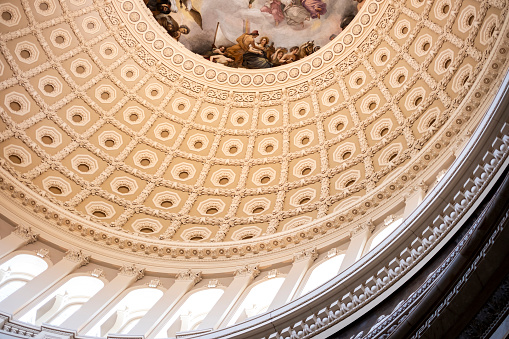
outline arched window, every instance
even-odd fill
[[[336,276],[338,273],[342,263],[345,256],[344,254],[340,254],[328,259],[317,266],[312,270],[300,295],[304,295],[320,286]]]
[[[182,332],[196,329],[214,306],[225,291],[219,288],[212,288],[210,289],[198,291],[191,294],[174,315],[170,319],[167,326],[160,331],[156,337],[157,338],[161,338],[174,337],[177,332]]]
[[[266,311],[275,297],[284,281],[284,278],[274,278],[265,281],[254,286],[249,292],[238,309],[236,310],[234,315],[227,326],[229,326],[242,321],[248,318],[262,313]]]
[[[0,301],[4,299],[26,284],[28,282],[48,268],[48,264],[41,258],[34,255],[26,254],[20,254],[15,256],[1,265],[0,266]]]
[[[73,277],[48,296],[26,314],[19,319],[22,321],[38,325],[45,323],[49,323],[55,325],[59,325],[70,316],[94,295],[105,285],[100,279],[89,276],[79,276]]]
[[[386,238],[402,223],[403,219],[402,218],[394,221],[387,226],[375,236],[371,242],[369,251],[370,251],[383,241]]]
[[[88,335],[99,337],[104,337],[110,333],[117,333],[124,334],[128,333],[157,301],[162,297],[163,293],[162,291],[156,288],[140,288],[131,291],[106,314],[87,334]]]

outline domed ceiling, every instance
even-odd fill
[[[275,69],[251,70],[214,64],[193,52],[192,40],[178,42],[168,34],[141,0],[104,1],[100,0],[15,0],[0,5],[0,105],[1,177],[24,192],[10,197],[24,204],[27,212],[41,214],[61,232],[85,236],[89,241],[139,253],[204,258],[253,253],[296,244],[322,234],[334,232],[398,192],[438,155],[439,147],[450,143],[469,118],[469,110],[457,109],[485,63],[505,14],[501,1],[479,1],[367,0],[351,23],[330,43],[328,24],[344,5],[356,11],[356,3],[325,1],[330,17],[315,18],[293,34],[300,41],[314,38],[322,47],[310,56]],[[262,1],[255,1],[251,10],[245,0],[246,11],[254,10],[263,22],[252,19],[249,27],[279,44],[287,22],[269,30],[271,14],[261,12]],[[216,27],[218,20],[226,20],[239,1],[232,1],[230,7],[212,1],[202,4],[204,32]],[[238,22],[230,34],[230,38],[243,31]],[[237,245],[213,245],[232,241],[243,241]],[[212,18],[220,8],[224,17]]]

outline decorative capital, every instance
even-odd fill
[[[249,276],[253,278],[257,277],[260,273],[259,268],[258,270],[258,265],[246,265],[244,266],[236,269],[235,274],[234,272],[235,277],[244,277]]]
[[[293,258],[294,262],[302,261],[303,260],[307,260],[311,259],[312,261],[316,260],[318,256],[318,252],[315,246],[314,248],[303,250],[299,252],[295,253],[294,252]]]
[[[201,270],[200,272],[193,272],[192,270],[188,269],[189,270],[179,272],[176,276],[176,279],[179,280],[189,280],[194,281],[194,284],[196,284],[202,280],[201,274]]]
[[[407,189],[407,190],[403,195],[405,199],[408,199],[413,196],[417,193],[426,193],[428,189],[428,185],[427,185],[422,181],[417,184]]]
[[[275,278],[279,275],[279,271],[276,269],[272,269],[274,270],[269,271],[268,275],[268,279],[272,279]]]
[[[371,221],[367,221],[356,226],[350,231],[350,236],[353,237],[357,236],[366,232],[372,233],[374,231],[375,227]]]
[[[146,284],[151,288],[156,288],[160,286],[162,286],[162,284],[160,280],[161,279],[153,279],[148,283]]]
[[[97,278],[102,277],[104,277],[104,274],[102,269],[98,268],[94,269],[94,270],[90,272],[90,275]]]
[[[80,267],[83,266],[87,265],[89,263],[90,257],[89,255],[85,255],[81,250],[75,250],[71,249],[66,252],[64,258],[70,261],[78,263]]]
[[[215,288],[220,285],[219,284],[219,283],[218,279],[214,279],[209,281],[207,287],[210,288]]]
[[[13,232],[16,235],[24,240],[25,240],[26,244],[28,244],[36,242],[38,237],[38,234],[33,233],[31,227],[24,226],[20,225],[18,225]]]
[[[141,269],[137,268],[135,264],[131,264],[133,265],[123,265],[119,270],[121,275],[132,277],[135,277],[137,281],[143,278],[145,273],[145,269]]]
[[[45,248],[42,248],[37,251],[36,250],[36,255],[42,258],[47,258],[45,257],[49,258],[49,250]]]

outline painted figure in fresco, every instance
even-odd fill
[[[269,61],[267,54],[269,47],[269,41],[268,37],[262,37],[259,43],[255,43],[254,49],[250,48],[248,52],[245,53],[243,57],[243,61],[242,65],[249,69],[258,69],[269,68],[274,67]]]
[[[321,0],[302,0],[302,6],[310,13],[311,17],[311,18],[316,19],[316,18],[320,19],[320,16],[326,14],[327,10],[327,5]]]
[[[311,55],[314,51],[314,41],[308,41],[300,46],[297,55],[298,59],[301,59],[306,57],[307,56]]]
[[[304,22],[310,20],[310,13],[300,4],[300,0],[281,0],[281,3],[285,6],[283,10],[284,15],[286,19],[287,24],[291,26],[298,26],[304,29]]]
[[[271,61],[274,66],[278,66],[283,64],[283,62],[281,60],[286,53],[288,51],[284,48],[278,48],[272,56],[271,59]]]
[[[289,52],[284,55],[280,60],[281,64],[288,63],[290,63],[298,60],[297,52],[298,54],[299,50],[299,46],[295,46],[290,48]]]
[[[226,66],[229,66],[234,60],[225,56],[226,55],[218,54],[216,55],[212,55],[209,60],[213,62],[222,64]]]
[[[157,15],[156,14],[155,18],[159,24],[165,28],[170,35],[171,36],[178,41],[179,41],[180,38],[182,34],[189,34],[190,30],[188,26],[184,25],[179,25],[176,21],[176,20],[172,18],[170,14],[167,14],[161,13]]]
[[[236,39],[237,44],[230,47],[225,50],[225,55],[233,59],[236,66],[238,67],[242,65],[243,61],[244,54],[250,51],[257,51],[254,53],[262,54],[262,51],[256,48],[255,40],[259,35],[258,31],[256,30],[250,33],[243,33],[240,37]]]
[[[282,4],[280,0],[271,0],[267,2],[266,2],[264,6],[261,8],[261,12],[263,12],[268,13],[272,15],[275,21],[275,25],[278,26],[280,22],[282,22],[285,18],[284,14],[283,13],[283,8]]]

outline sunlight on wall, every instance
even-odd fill
[[[131,291],[106,314],[87,334],[92,336],[103,337],[110,333],[126,333],[136,325],[136,324],[146,313],[163,295],[163,291],[155,288],[143,288]]]
[[[48,268],[48,264],[42,259],[34,255],[24,254],[19,254],[1,265],[0,266],[0,301],[4,299],[26,284],[28,282]]]
[[[104,283],[98,278],[87,276],[79,276],[70,279],[47,297],[20,319],[22,321],[38,325],[45,323],[49,323],[55,325],[59,325],[77,310],[103,287]]]
[[[320,286],[334,277],[338,274],[340,267],[345,256],[344,254],[340,254],[333,257],[327,260],[314,268],[309,277],[307,281],[305,286],[300,294],[300,295],[304,295]]]

